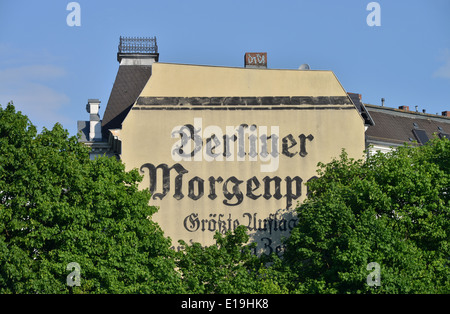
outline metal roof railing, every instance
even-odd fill
[[[156,37],[124,37],[120,36],[120,42],[118,48],[118,53],[158,53],[158,48],[157,44]]]

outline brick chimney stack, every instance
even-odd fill
[[[244,60],[244,64],[245,68],[267,68],[267,54],[268,53],[265,52],[261,53],[245,53]]]

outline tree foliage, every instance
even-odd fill
[[[318,293],[450,293],[450,249],[449,245],[450,233],[450,171],[450,141],[446,139],[435,139],[426,145],[419,147],[402,147],[388,154],[378,153],[364,161],[350,159],[344,151],[339,159],[327,164],[320,164],[319,178],[309,184],[310,196],[298,209],[299,223],[288,239],[284,262],[292,272],[295,284],[290,288],[299,292]],[[367,285],[367,265],[372,262],[378,263],[380,267],[380,286]]]
[[[138,185],[142,178],[136,170],[126,172],[123,164],[113,158],[90,159],[88,149],[58,124],[51,130],[44,129],[39,135],[29,120],[10,104],[4,109],[0,108],[0,293],[450,293],[450,140],[437,138],[420,147],[403,146],[388,154],[378,153],[364,160],[353,160],[343,151],[342,155],[328,164],[319,164],[318,179],[308,182],[309,197],[297,209],[298,223],[285,243],[286,249],[282,257],[254,256],[244,225],[224,235],[216,233],[216,245],[204,247],[197,243],[181,243],[185,249],[177,253],[170,249],[171,241],[151,218],[157,208],[148,205],[150,195],[148,190],[139,190]],[[80,264],[81,286],[68,286],[68,265],[73,262]],[[368,279],[371,275],[370,262],[379,264],[379,285],[368,285]]]
[[[185,250],[180,252],[179,262],[177,264],[185,282],[188,291],[192,293],[213,293],[228,294],[251,293],[279,293],[288,292],[284,288],[280,286],[274,276],[273,272],[265,267],[263,262],[255,255],[253,254],[251,249],[253,245],[248,245],[249,236],[247,235],[245,226],[240,226],[232,232],[228,231],[224,236],[217,232],[215,236],[216,244],[211,246],[203,247],[198,243],[193,243],[189,245],[183,241],[179,241],[185,246]]]
[[[10,104],[4,109],[0,108],[0,293],[133,293],[137,292],[152,293],[177,292],[181,288],[180,277],[176,271],[169,239],[165,238],[158,225],[149,219],[156,210],[147,204],[150,198],[149,191],[138,191],[138,184],[141,179],[137,171],[125,172],[123,164],[112,158],[89,159],[89,150],[74,137],[68,137],[68,133],[57,123],[52,130],[45,129],[39,135],[26,116],[15,110],[14,106]],[[68,271],[65,267],[72,262],[79,263],[81,272],[81,286],[67,286]]]

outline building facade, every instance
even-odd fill
[[[102,154],[122,159],[128,171],[137,167],[144,177],[141,188],[150,190],[152,194],[150,204],[160,207],[154,218],[172,240],[175,249],[179,240],[199,242],[205,245],[212,244],[215,232],[224,233],[241,225],[246,225],[253,241],[257,242],[257,253],[282,253],[281,237],[288,235],[297,222],[294,210],[297,204],[305,199],[307,192],[305,183],[315,178],[318,162],[328,162],[339,156],[343,148],[354,159],[364,158],[364,150],[370,144],[392,144],[377,128],[377,120],[383,121],[382,114],[376,107],[362,104],[360,95],[346,92],[332,71],[315,71],[303,66],[300,70],[267,69],[267,53],[246,53],[243,68],[160,63],[155,40],[151,41],[121,38],[118,55],[119,67],[101,125],[95,113],[99,100],[89,100],[90,121],[79,122],[79,129],[86,144],[93,148],[92,157]],[[443,133],[449,133],[447,118]]]
[[[366,146],[370,154],[372,154],[377,151],[387,152],[406,143],[413,145],[421,145],[425,144],[434,137],[442,138],[445,137],[450,138],[450,112],[445,111],[440,114],[429,114],[424,111],[420,112],[417,110],[413,111],[409,110],[409,106],[400,106],[396,108],[366,104],[365,107],[375,123],[366,132]]]

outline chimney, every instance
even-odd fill
[[[381,106],[384,106],[385,99],[383,98],[381,98]]]
[[[425,115],[426,112],[426,109],[422,109],[422,111]]]
[[[267,54],[268,53],[265,52],[261,53],[245,53],[244,60],[244,64],[245,68],[267,68]]]
[[[93,141],[102,140],[101,125],[100,114],[99,116],[100,101],[97,99],[88,99],[88,104],[86,105],[86,109],[89,114],[90,114],[89,125],[89,136],[88,141]]]
[[[158,48],[157,44],[156,37],[122,37],[121,35],[118,48],[117,59],[120,65],[139,65],[146,66],[153,64],[154,62],[158,62],[159,58]]]
[[[442,116],[450,117],[450,111],[443,111],[442,114]]]
[[[406,111],[409,111],[409,106],[399,106],[398,109]]]

